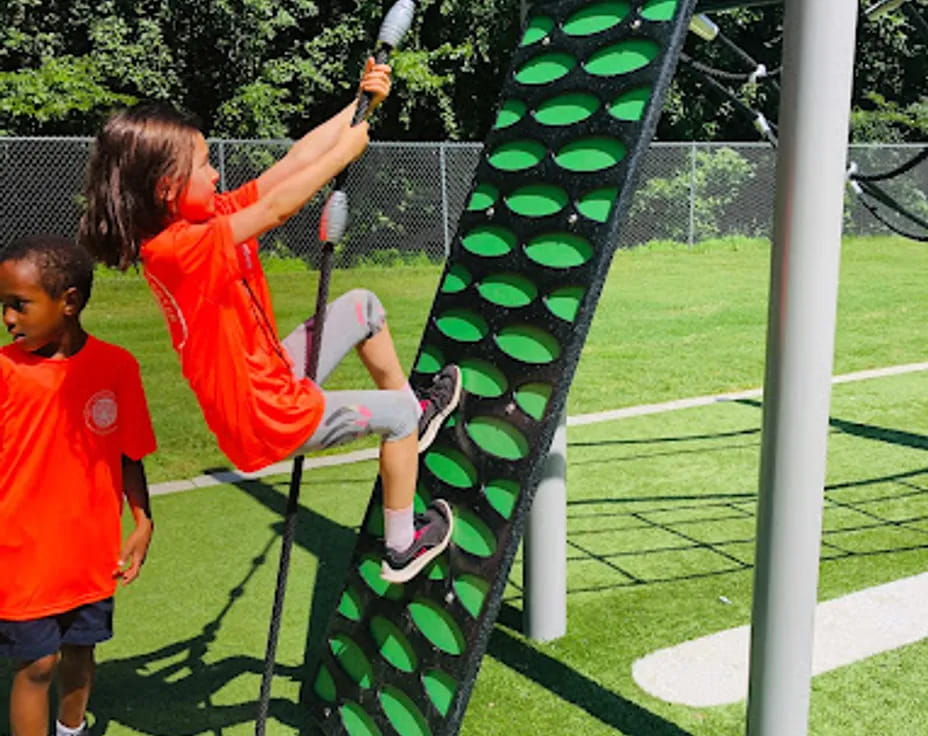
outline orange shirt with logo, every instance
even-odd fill
[[[206,421],[224,454],[240,469],[251,472],[288,457],[313,434],[324,412],[324,395],[309,379],[297,379],[277,334],[266,277],[258,259],[258,244],[254,238],[238,245],[232,238],[228,215],[257,201],[257,185],[254,180],[237,190],[216,196],[216,215],[202,224],[179,220],[142,245],[141,256],[145,276],[163,310],[174,347],[180,358],[182,372],[197,397]]]
[[[137,460],[154,451],[156,445],[136,360],[126,350],[89,336],[83,348],[67,359],[44,359],[11,344],[0,349],[0,619],[27,620],[52,615],[112,596],[116,587],[115,573],[121,548],[122,455]]]

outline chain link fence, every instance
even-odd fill
[[[449,250],[483,145],[472,143],[374,143],[351,168],[346,187],[350,211],[349,227],[335,254],[338,267],[423,261],[441,262]],[[654,143],[644,159],[628,217],[619,235],[622,248],[657,240],[670,240],[692,244],[711,238],[731,236],[767,237],[771,235],[776,152],[765,144]],[[80,138],[0,138],[0,242],[42,231],[73,237],[80,212],[79,191],[92,140]],[[219,172],[221,189],[233,189],[253,177],[287,152],[289,141],[211,140],[212,163]],[[326,192],[321,193],[286,224],[263,237],[263,251],[286,257],[298,256],[312,263],[317,252],[318,227]],[[923,163],[898,178],[880,183],[887,194],[921,217],[928,220],[928,163]],[[914,157],[920,145],[868,145],[851,147],[848,158],[863,173],[885,172]],[[845,234],[887,234],[890,230],[871,215],[849,188],[845,208]],[[892,224],[898,216],[884,208],[882,212]]]

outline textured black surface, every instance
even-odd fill
[[[359,570],[363,559],[373,571],[382,550],[380,488],[376,483],[342,593],[354,602],[335,611],[325,640],[327,644],[310,676],[314,696],[307,706],[325,734],[454,734],[459,730],[553,434],[560,416],[608,269],[634,185],[639,161],[649,145],[696,0],[650,0],[625,3],[573,1],[534,5],[522,44],[516,51],[499,100],[524,102],[527,111],[517,122],[491,131],[471,189],[499,193],[491,207],[473,197],[460,220],[451,253],[424,334],[411,382],[420,389],[445,362],[465,364],[465,388],[470,389],[458,411],[420,462],[418,505],[438,495],[454,506],[459,531],[474,517],[488,533],[481,537],[490,549],[474,552],[473,541],[459,535],[431,570],[410,582],[378,593]],[[657,55],[640,69],[607,77],[588,74],[584,64],[599,52],[628,42],[653,41]],[[613,165],[593,171],[572,171],[559,164],[557,154],[566,146],[593,139],[622,143],[626,155]],[[568,125],[544,125],[532,114],[544,102],[575,91],[594,95],[599,107],[584,120]],[[566,195],[566,204],[554,213],[539,217],[521,215],[509,208],[510,196],[524,186],[559,187]],[[425,600],[441,608],[460,633],[461,653],[452,654],[437,647],[435,629],[418,625],[408,604]],[[590,251],[575,261],[541,263],[527,255],[525,246],[541,234],[564,240],[565,235],[587,243]],[[561,52],[576,61],[575,66],[560,78],[541,84],[520,84],[518,73],[540,56]],[[396,625],[415,666],[390,661],[382,654],[370,624],[379,616]],[[535,164],[520,171],[502,171],[490,162],[500,147],[515,141],[546,151]],[[615,25],[586,36],[568,35],[563,28],[570,20],[623,9],[629,10]],[[480,254],[465,245],[487,227],[503,228],[511,238],[512,247],[497,255]],[[608,108],[624,92],[645,87],[649,90],[640,118],[619,120]],[[432,699],[423,684],[423,674],[440,669],[455,685],[450,703]],[[609,212],[594,218],[579,204],[592,190],[616,189]],[[518,489],[511,511],[492,502],[486,490],[510,484]],[[481,389],[481,371],[475,359],[495,367],[504,385],[499,392]],[[488,285],[500,282],[526,294],[525,304],[496,298]],[[582,294],[574,309],[551,311],[549,296],[566,289],[568,296]],[[476,616],[469,612],[460,592],[486,588]],[[343,652],[341,636],[356,644],[368,666],[357,669],[359,659]],[[531,350],[537,336],[553,353],[545,360]],[[514,330],[516,348],[501,349],[500,336]],[[521,389],[528,384],[537,401],[527,403]],[[397,709],[398,690],[409,700]],[[468,324],[486,326],[469,336]]]

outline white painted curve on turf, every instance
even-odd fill
[[[925,614],[925,602],[928,598],[928,572],[820,603],[816,608],[812,668],[812,674],[816,675],[928,638],[928,618]],[[632,670],[633,678],[644,691],[665,701],[696,707],[706,707],[730,704],[747,698],[750,629],[747,625],[719,632],[651,653],[633,663]]]

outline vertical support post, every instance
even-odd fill
[[[695,210],[696,188],[696,141],[690,143],[690,166],[691,170],[690,183],[689,214],[689,231],[688,243],[691,248],[694,244],[695,240]]]
[[[226,171],[225,148],[225,140],[219,140],[219,172],[220,176],[219,187],[219,191],[227,191]]]
[[[441,186],[442,208],[443,233],[444,241],[444,255],[446,260],[450,254],[450,238],[449,213],[447,183],[447,171],[445,145],[444,143],[439,143],[440,173]]]
[[[566,408],[559,420],[543,470],[543,475],[536,492],[526,525],[523,550],[524,555],[523,574],[525,634],[536,641],[548,641],[559,638],[566,634],[566,557],[567,553],[566,534],[567,491],[566,486],[567,442]]]
[[[803,736],[807,734],[829,409],[841,238],[841,228],[857,5],[843,0],[786,0],[784,22],[783,83],[777,168],[760,477],[747,727],[747,736]]]

